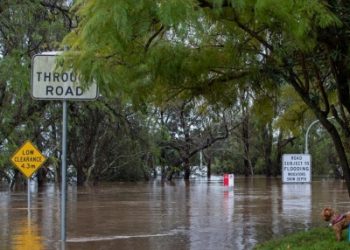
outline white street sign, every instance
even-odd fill
[[[284,154],[282,157],[282,179],[283,183],[310,183],[311,181],[311,158],[310,154]]]
[[[32,96],[34,99],[53,100],[91,100],[96,99],[98,95],[98,91],[97,84],[93,83],[89,88],[85,89],[82,88],[79,83],[79,80],[76,76],[72,71],[56,71],[56,60],[61,52],[45,52],[47,53],[39,54],[35,55],[32,60],[32,73],[31,78]]]

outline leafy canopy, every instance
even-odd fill
[[[141,0],[116,1],[100,0],[78,0],[75,5],[74,9],[80,18],[79,26],[67,36],[63,43],[69,47],[67,54],[67,63],[75,68],[88,83],[96,79],[104,95],[113,94],[130,97],[138,104],[147,101],[162,103],[175,96],[185,98],[195,95],[202,95],[211,101],[220,101],[227,104],[235,101],[238,89],[250,84],[254,89],[266,84],[270,85],[271,76],[277,84],[282,80],[274,76],[273,69],[269,68],[267,62],[283,67],[287,56],[296,51],[310,51],[316,46],[317,40],[316,31],[318,27],[325,27],[342,24],[323,1],[315,0],[306,1],[300,0],[287,0],[282,2],[275,0],[226,1],[222,0]]]

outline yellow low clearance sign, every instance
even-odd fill
[[[18,148],[16,152],[12,155],[11,160],[11,161],[18,170],[28,178],[30,178],[43,164],[46,160],[46,157],[33,145],[31,141],[27,140],[22,146]]]

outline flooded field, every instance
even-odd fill
[[[5,187],[0,188],[0,249],[82,249],[86,250],[107,249],[130,250],[136,249],[151,250],[162,249],[172,250],[189,249],[193,250],[214,249],[252,249],[255,244],[293,232],[326,225],[320,218],[321,209],[326,206],[331,206],[342,212],[350,210],[350,201],[344,183],[340,181],[326,180],[313,181],[312,184],[281,184],[281,179],[252,178],[254,179],[236,178],[234,188],[223,187],[222,177],[216,177],[209,181],[205,179],[195,179],[186,184],[182,179],[171,183],[158,180],[145,183],[114,183],[82,188],[68,186],[67,215],[67,241],[65,246],[60,245],[60,192],[58,187],[50,185],[38,190],[35,185],[31,185],[31,211],[28,217],[27,200],[27,190],[10,191]]]

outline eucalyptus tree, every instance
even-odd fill
[[[72,26],[73,19],[70,14],[68,2],[63,0],[61,1],[36,0],[30,1],[25,0],[23,1],[0,1],[0,118],[0,146],[2,150],[0,172],[8,178],[13,178],[9,171],[3,171],[9,164],[8,160],[10,154],[26,139],[34,140],[37,144],[43,142],[41,131],[46,130],[45,113],[49,105],[47,102],[41,102],[33,101],[29,93],[30,72],[31,58],[35,53],[46,50],[50,50],[58,48],[59,42]]]
[[[75,5],[81,20],[78,27],[66,38],[65,42],[76,56],[72,63],[86,79],[93,78],[100,82],[103,89],[122,91],[136,101],[163,101],[174,95],[185,97],[199,94],[210,100],[219,100],[227,105],[237,96],[237,89],[245,88],[247,84],[251,86],[278,86],[284,84],[290,84],[300,96],[304,102],[330,134],[338,155],[350,194],[349,148],[346,144],[350,135],[349,121],[350,103],[348,54],[349,38],[349,2],[340,0],[330,1],[301,1],[287,0],[282,2],[275,0],[231,1],[227,0],[127,1],[113,1],[81,0]],[[333,115],[340,126],[335,126],[327,119],[329,115]]]
[[[264,49],[264,53],[259,53],[264,59],[263,69],[267,78],[273,78],[278,82],[290,84],[324,127],[329,133],[332,139],[342,166],[347,183],[348,191],[350,191],[349,160],[347,155],[349,148],[347,144],[349,136],[349,106],[348,101],[349,93],[349,75],[346,63],[346,59],[348,55],[348,21],[346,13],[350,10],[349,4],[344,1],[322,1],[302,2],[288,1],[271,10],[271,1],[259,1],[255,2],[246,2],[240,6],[228,6],[228,2],[223,2],[222,7],[232,9],[233,17],[233,22],[237,25],[254,39],[259,42]],[[327,119],[329,115],[335,116],[339,127],[335,126]],[[252,19],[243,19],[248,16]]]
[[[70,124],[69,151],[70,156],[68,160],[77,179],[77,185],[93,184],[102,181],[107,181],[124,180],[133,181],[149,178],[152,166],[149,166],[149,155],[152,154],[151,144],[152,140],[148,136],[148,129],[145,125],[146,118],[139,112],[133,111],[132,107],[126,107],[120,103],[117,99],[113,101],[104,98],[98,101],[89,103],[70,103]]]
[[[71,50],[67,55],[68,64],[74,62],[68,60],[79,57],[73,66],[87,82],[94,80],[100,83],[100,88],[103,94],[109,93],[118,90],[118,94],[128,96],[137,106],[147,102],[160,106],[175,99],[189,100],[200,93],[211,103],[223,103],[226,107],[235,103],[240,92],[231,82],[236,78],[243,89],[247,81],[247,72],[234,72],[228,77],[217,79],[218,76],[228,68],[234,67],[237,62],[231,60],[232,56],[231,49],[223,46],[226,39],[224,35],[220,40],[216,28],[210,29],[210,24],[199,20],[202,16],[198,15],[193,20],[201,29],[191,31],[189,23],[185,20],[183,28],[173,22],[170,15],[163,11],[171,11],[154,1],[145,1],[141,3],[131,2],[124,2],[112,3],[93,1],[86,2],[78,1],[76,7],[80,8],[81,20],[80,26],[65,39]],[[115,10],[116,17],[93,12],[91,8],[109,12],[111,8]],[[156,20],[154,24],[152,20],[153,10],[157,10],[164,20],[165,24]],[[102,36],[96,37],[90,28],[98,26],[99,31],[104,30]],[[90,26],[91,23],[84,23],[92,16],[96,17],[96,26]],[[189,7],[187,2],[184,9],[176,10],[179,15]],[[188,165],[188,157],[182,157],[183,161]],[[176,22],[180,21],[182,17],[178,16]],[[186,179],[190,171],[186,170]],[[121,12],[126,16],[120,17]],[[124,24],[119,23],[123,19]],[[193,153],[197,153],[198,149]]]
[[[191,166],[199,164],[194,158],[200,154],[200,152],[209,148],[215,143],[221,140],[225,140],[229,135],[229,133],[233,126],[233,121],[229,122],[227,116],[227,111],[214,105],[210,105],[202,99],[186,99],[188,100],[175,99],[162,106],[158,113],[158,124],[161,136],[159,136],[158,144],[160,148],[159,162],[162,168],[162,176],[171,179],[175,172],[184,171],[184,179],[189,179],[191,172]],[[239,122],[235,121],[237,127]]]

